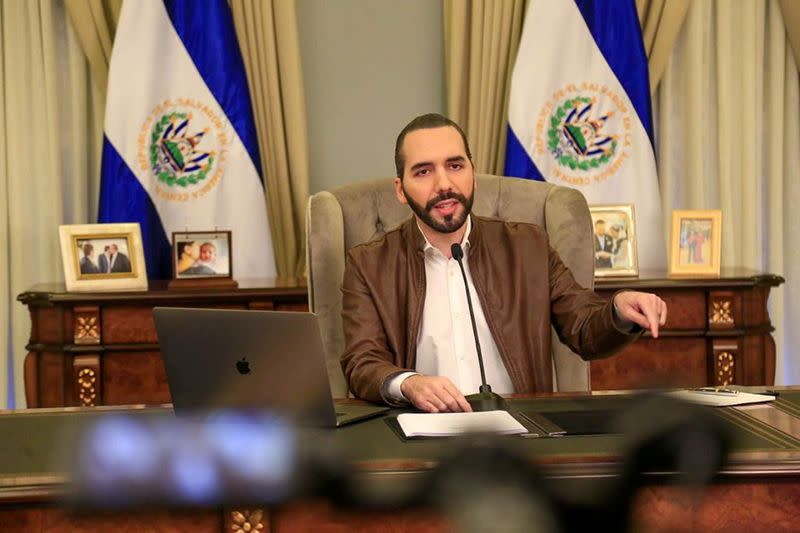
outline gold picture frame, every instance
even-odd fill
[[[617,205],[599,205],[589,206],[592,222],[592,231],[595,253],[595,269],[594,274],[596,278],[611,277],[638,277],[639,273],[636,233],[635,210],[633,204],[619,204]]]
[[[63,225],[59,226],[59,233],[66,289],[75,292],[97,292],[147,290],[148,285],[140,227],[138,223]]]
[[[721,210],[673,210],[672,217],[669,251],[669,262],[668,277],[720,277],[722,215]]]

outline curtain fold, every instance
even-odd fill
[[[499,2],[488,0],[444,0],[445,77],[447,112],[449,117],[461,125],[470,140],[476,171],[501,174],[504,166],[506,135],[506,121],[510,80],[521,32],[526,4],[525,0],[510,0]]]
[[[800,3],[796,0],[779,0],[780,5],[788,39],[790,43],[795,58],[800,58]]]
[[[800,156],[796,147],[800,144],[800,108],[797,69],[778,1],[729,2],[724,0],[695,0],[690,7],[656,95],[655,111],[658,119],[659,159],[658,164],[666,236],[672,209],[723,209],[722,267],[742,267],[781,274],[786,278],[786,285],[771,292],[770,305],[778,354],[776,373],[778,383],[800,382],[800,365],[795,361],[800,335],[796,327],[799,312],[784,304],[800,294],[800,234],[793,230],[800,224],[800,216],[794,204],[800,196]]]
[[[642,32],[645,49],[648,59],[650,90],[653,95],[662,77],[673,48],[675,41],[682,26],[689,8],[690,0],[636,0],[636,5]]]
[[[0,219],[0,247],[4,252],[0,258],[0,293],[7,305],[0,313],[0,326],[7,351],[2,363],[1,404],[25,406],[22,365],[30,332],[30,320],[27,309],[16,301],[16,296],[39,283],[63,281],[57,225],[94,220],[99,183],[99,149],[94,148],[102,133],[101,123],[103,97],[91,87],[89,69],[77,37],[68,21],[63,3],[57,0],[32,0],[24,2],[5,0],[0,3],[2,93],[0,123],[0,209],[6,215]]]
[[[304,92],[296,18],[295,3],[291,0],[231,0],[234,22],[247,73],[259,141],[260,156],[266,184],[269,217],[278,274],[282,277],[303,276],[305,269],[305,205],[309,192],[308,148]]]
[[[114,35],[121,8],[122,0],[64,0],[64,4],[78,39],[86,55],[92,74],[92,78],[96,86],[104,93],[107,85],[108,73]]]

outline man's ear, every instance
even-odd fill
[[[408,203],[404,192],[402,186],[402,181],[400,177],[396,177],[394,182],[396,195],[398,201],[403,204],[407,204]]]

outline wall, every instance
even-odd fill
[[[442,11],[442,2],[430,0],[339,0],[335,1],[297,0],[297,11],[307,108],[310,158],[310,189],[313,193],[357,180],[394,175],[393,153],[396,136],[405,124],[420,113],[444,111]]]

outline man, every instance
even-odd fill
[[[110,246],[105,244],[103,253],[98,257],[98,268],[100,273],[106,273],[110,272],[109,268],[110,260]]]
[[[595,222],[595,268],[612,268],[612,261],[614,244],[612,237],[606,234],[605,221],[600,219]]]
[[[109,257],[108,264],[109,272],[114,273],[127,273],[131,272],[131,264],[127,255],[119,251],[117,244],[111,244],[109,247]]]
[[[622,230],[622,225],[618,224],[615,224],[610,227],[609,233],[613,243],[612,258],[612,264],[614,268],[630,268],[630,260],[628,256],[628,249],[627,236],[624,236]]]
[[[488,381],[497,393],[552,391],[552,365],[550,349],[550,323],[570,347],[587,358],[605,356],[636,337],[627,333],[637,326],[650,329],[655,337],[666,319],[666,304],[654,295],[621,291],[609,303],[578,285],[549,244],[545,230],[532,224],[510,223],[470,215],[476,185],[468,142],[460,127],[440,114],[418,116],[399,133],[395,149],[397,199],[409,205],[415,216],[378,240],[352,248],[348,254],[342,289],[345,345],[341,364],[353,394],[370,401],[398,404],[408,402],[427,412],[470,411],[463,394],[477,392],[480,379],[463,281],[457,264],[450,252],[452,243],[461,243]]]
[[[82,248],[83,256],[80,261],[80,270],[81,274],[95,274],[99,272],[98,266],[94,262],[91,257],[93,250],[93,244],[86,242]]]

